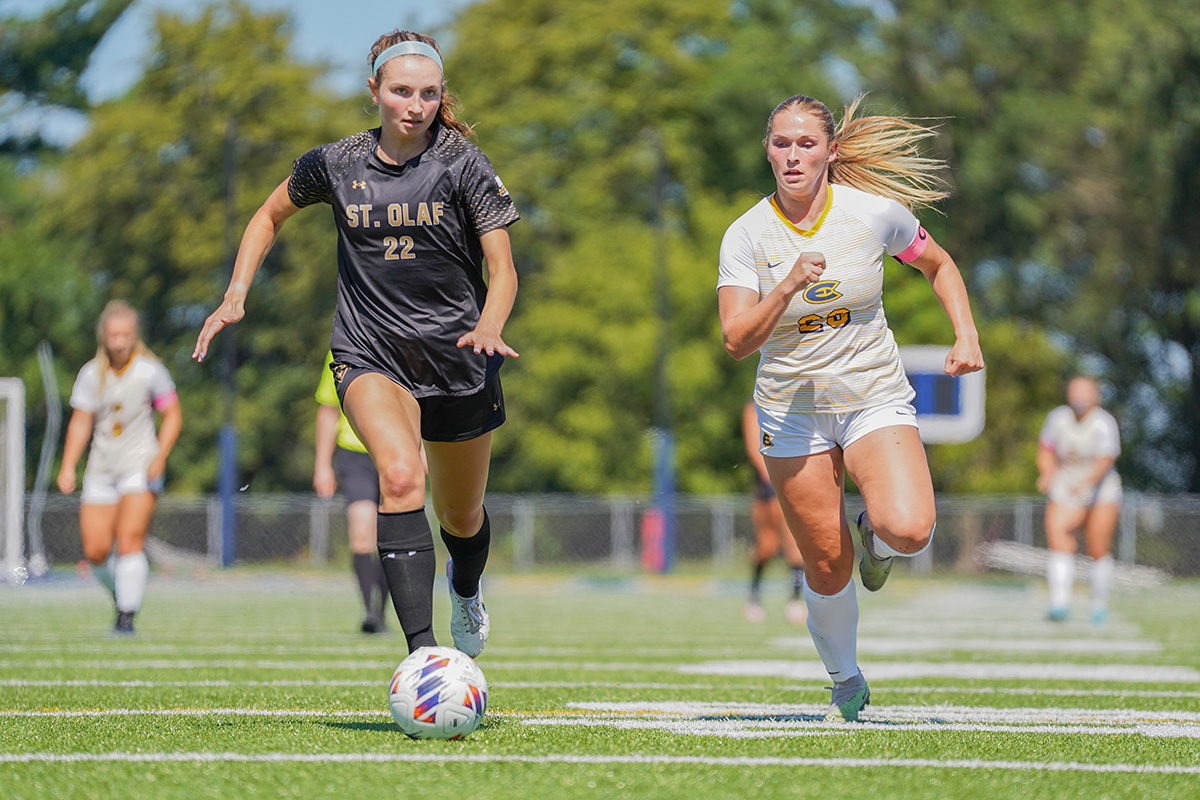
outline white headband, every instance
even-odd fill
[[[373,72],[377,73],[382,65],[387,61],[395,57],[414,54],[430,58],[444,71],[442,59],[435,48],[425,42],[417,41],[403,41],[387,48],[381,52],[374,62]]]

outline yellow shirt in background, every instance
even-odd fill
[[[316,401],[321,405],[339,407],[337,446],[344,449],[362,453],[366,453],[367,449],[353,430],[344,413],[341,412],[333,375],[330,368],[333,358],[331,350],[327,355],[323,372],[315,394]]]

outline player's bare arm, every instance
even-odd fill
[[[458,339],[457,344],[459,348],[471,346],[475,353],[485,352],[490,356],[497,354],[519,358],[518,353],[502,340],[502,331],[513,306],[517,290],[518,281],[511,251],[510,238],[506,227],[501,227],[484,233],[480,238],[488,272],[488,294],[476,328]]]
[[[767,341],[778,325],[794,295],[808,285],[819,280],[826,267],[824,255],[818,252],[801,252],[788,275],[773,290],[760,300],[759,293],[745,287],[725,286],[720,288],[718,294],[720,319],[726,351],[736,360],[741,360],[758,350]]]
[[[289,198],[287,190],[289,178],[281,183],[253,216],[244,233],[235,262],[232,278],[221,305],[208,317],[199,335],[192,357],[202,362],[207,354],[208,346],[214,336],[227,325],[241,320],[244,316],[244,301],[254,277],[287,219],[300,210]]]
[[[945,373],[956,377],[984,369],[984,361],[977,330],[973,321],[966,289],[962,276],[952,258],[934,239],[930,237],[922,254],[909,263],[924,274],[931,286],[935,295],[950,319],[955,332],[956,341],[946,359]]]
[[[62,494],[70,494],[74,492],[77,484],[76,471],[78,463],[90,439],[94,423],[94,417],[92,413],[75,409],[68,424],[61,467],[56,483]]]

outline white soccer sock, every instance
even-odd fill
[[[111,595],[115,595],[116,591],[115,584],[115,579],[112,570],[109,565],[111,563],[107,560],[99,564],[91,564],[91,570],[93,575]]]
[[[1115,563],[1110,553],[1093,561],[1090,572],[1092,605],[1093,611],[1103,611],[1107,609],[1108,597],[1112,586]]]
[[[893,548],[889,545],[876,533],[872,538],[870,549],[875,557],[881,559],[894,557],[909,558],[913,558],[919,555],[929,548],[932,542],[933,533],[937,530],[935,522],[929,537],[924,547],[917,551],[910,553],[901,552]],[[870,527],[869,517],[864,516],[863,520],[867,527]]]
[[[821,595],[812,590],[805,579],[803,586],[803,592],[808,612],[807,624],[817,650],[832,679],[836,682],[843,682],[860,674],[856,658],[857,642],[857,626],[859,614],[854,581],[850,581],[841,591],[831,596]]]
[[[1050,551],[1047,567],[1047,579],[1049,586],[1050,605],[1055,608],[1069,608],[1074,578],[1074,554],[1058,551]]]
[[[139,610],[143,600],[148,576],[148,560],[144,552],[139,551],[117,557],[115,569],[115,592],[117,608],[122,612],[135,612]]]

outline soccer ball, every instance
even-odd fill
[[[462,739],[475,730],[481,722],[486,708],[488,687],[485,676],[472,658],[454,648],[437,646],[419,648],[403,660],[397,668],[390,682],[389,704],[392,715],[400,729],[412,739]]]

